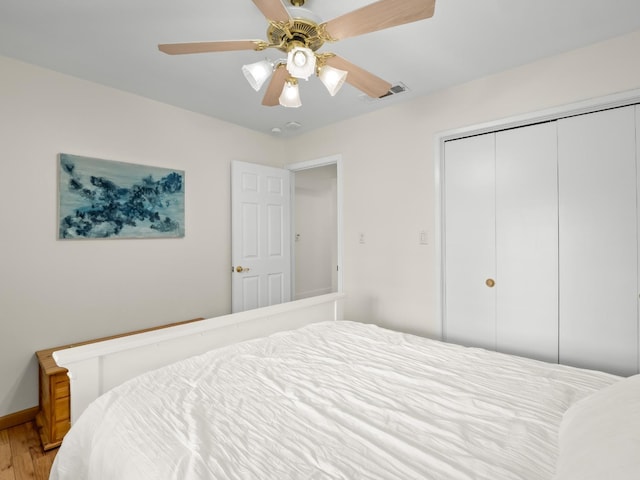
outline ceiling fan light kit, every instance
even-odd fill
[[[279,98],[279,104],[285,107],[296,108],[300,107],[302,105],[297,81],[294,77],[286,80],[281,94]]]
[[[320,66],[318,76],[320,80],[324,85],[327,89],[331,96],[335,96],[344,83],[346,79],[348,72],[332,67],[328,65],[325,65],[321,67]]]
[[[307,80],[311,75],[315,73],[316,67],[316,58],[314,53],[310,48],[299,46],[295,46],[288,51],[286,67],[291,76],[297,78]]]
[[[266,60],[242,66],[242,72],[253,89],[258,91],[267,80],[272,77],[261,104],[267,106],[279,105],[295,108],[301,106],[298,79],[307,79],[315,73],[331,95],[335,96],[345,81],[374,99],[387,95],[392,84],[332,53],[315,53],[326,42],[334,42],[347,38],[417,21],[432,17],[435,9],[435,0],[380,0],[325,22],[310,10],[303,8],[305,0],[287,0],[291,6],[287,9],[281,0],[252,0],[269,22],[267,33],[268,42],[257,40],[223,41],[171,44],[162,44],[157,47],[166,54],[184,54],[239,50],[250,50],[261,51],[267,48],[275,48],[287,54],[286,60],[274,62]]]
[[[271,76],[275,66],[273,62],[267,59],[258,62],[242,66],[242,71],[245,77],[251,86],[255,91],[259,91],[262,86]]]

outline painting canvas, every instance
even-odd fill
[[[119,162],[61,153],[59,157],[58,174],[58,193],[59,197],[58,214],[59,239],[117,238],[160,238],[184,236],[184,171]]]

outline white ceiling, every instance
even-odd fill
[[[158,52],[156,44],[237,39],[265,39],[267,22],[251,0],[30,0],[0,0],[0,54],[208,115],[266,133],[278,126],[285,137],[368,112],[538,59],[640,29],[640,0],[437,0],[434,18],[324,45],[319,51],[332,51],[393,84],[401,82],[409,88],[407,93],[372,101],[346,83],[335,97],[330,96],[316,77],[300,84],[303,106],[297,109],[261,106],[265,85],[259,93],[251,89],[241,73],[241,66],[267,57],[275,60],[284,56],[277,50],[247,51],[171,56]],[[307,0],[306,7],[320,15],[325,21],[372,2],[368,0]],[[302,124],[298,129],[286,128],[288,121]]]

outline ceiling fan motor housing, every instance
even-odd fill
[[[310,20],[300,18],[296,18],[291,21],[286,23],[271,23],[267,31],[267,37],[272,44],[280,45],[279,49],[287,53],[294,46],[303,46],[308,48],[315,52],[324,44],[324,39],[320,36],[318,25],[314,22]]]

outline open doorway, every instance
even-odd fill
[[[292,300],[299,299],[340,291],[342,287],[341,262],[341,238],[342,234],[341,223],[341,159],[338,155],[326,158],[294,164],[287,167],[292,173],[291,181],[292,199]]]

